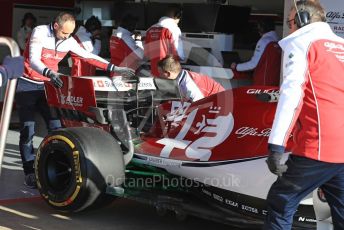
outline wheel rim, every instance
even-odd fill
[[[56,150],[56,149],[51,151],[47,159],[47,165],[46,169],[47,181],[49,185],[54,191],[59,192],[66,191],[64,190],[68,189],[72,179],[72,168],[73,166],[71,161],[65,153],[61,150]]]

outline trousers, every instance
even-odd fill
[[[33,168],[35,156],[33,145],[33,138],[35,134],[35,128],[36,124],[35,119],[35,113],[37,112],[41,114],[46,124],[48,131],[51,131],[60,128],[61,126],[60,120],[52,112],[47,103],[44,90],[35,90],[31,91],[26,91],[16,92],[15,98],[16,102],[16,107],[18,112],[20,124],[20,131],[19,148],[21,157],[23,164],[24,174],[26,175],[34,172],[34,168]]]
[[[335,230],[344,230],[344,163],[328,163],[302,157],[290,155],[286,163],[288,167],[286,172],[274,182],[269,191],[267,198],[267,206],[268,214],[264,226],[264,230],[287,230],[292,229],[293,217],[302,199],[319,187],[323,190],[325,197],[331,208],[332,219]]]

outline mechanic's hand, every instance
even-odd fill
[[[3,66],[6,70],[7,74],[7,77],[10,79],[14,79],[23,76],[24,66],[24,59],[22,56],[14,57],[6,56],[3,61]]]
[[[50,79],[51,83],[55,86],[54,87],[58,88],[62,88],[63,84],[63,82],[61,78],[59,77],[62,75],[53,71],[49,71],[51,72],[48,75],[48,76],[51,80]]]
[[[135,71],[133,69],[125,67],[121,67],[115,66],[114,67],[112,71],[120,75],[125,78],[131,78],[135,77]]]
[[[271,151],[269,154],[268,158],[267,158],[266,162],[270,171],[274,174],[278,176],[282,176],[283,173],[287,171],[288,166],[284,164],[281,164],[281,159],[283,155],[283,153],[273,152]]]

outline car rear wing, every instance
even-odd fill
[[[17,79],[13,79],[8,82],[8,83],[6,87],[5,94],[1,116],[0,123],[0,176],[1,174],[2,162],[4,154],[7,134],[10,121],[14,98],[17,81]],[[5,45],[9,47],[11,54],[12,57],[20,56],[20,52],[18,44],[11,38],[7,37],[0,37],[0,45]]]

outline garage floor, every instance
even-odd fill
[[[18,149],[18,143],[19,135],[18,131],[9,130],[4,160],[3,167],[0,179],[0,229],[84,229],[114,229],[119,230],[162,229],[166,230],[171,229],[216,229],[220,230],[225,229],[230,229],[235,230],[232,227],[201,219],[191,217],[182,222],[178,222],[171,212],[167,216],[161,217],[157,215],[154,208],[150,206],[132,201],[123,199],[116,200],[109,206],[103,209],[75,214],[61,213],[55,211],[46,204],[40,197],[36,190],[28,189],[23,185],[23,173],[21,167],[21,162]],[[35,146],[38,146],[42,138],[35,138]]]

